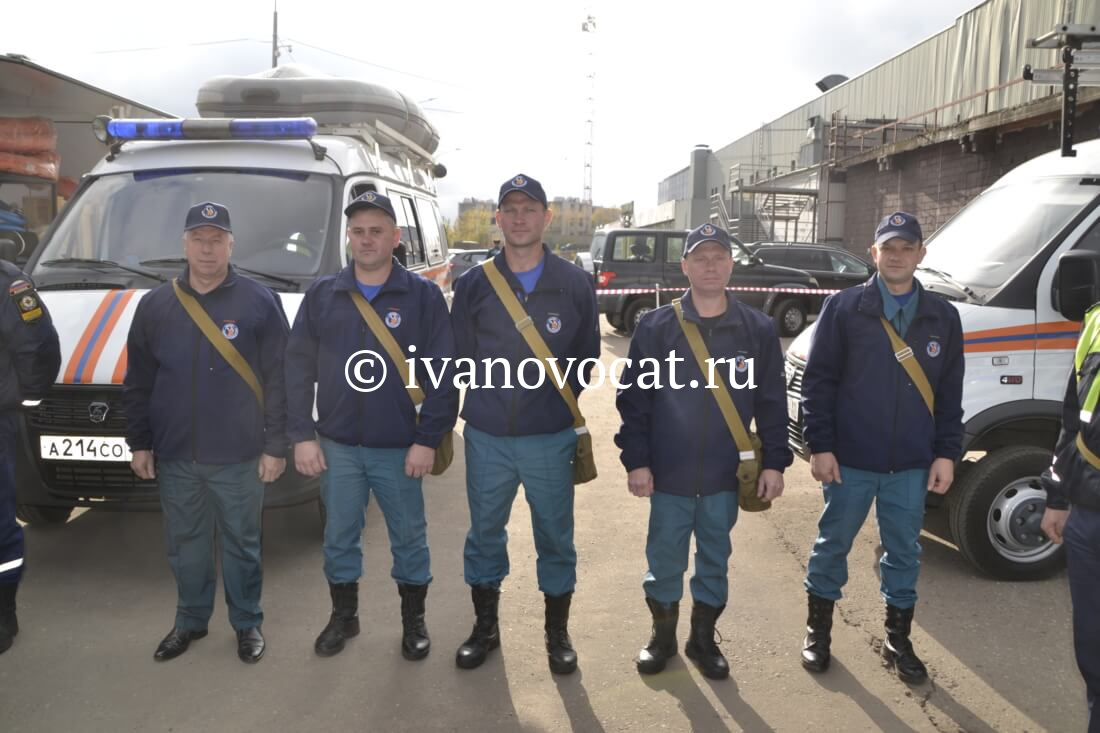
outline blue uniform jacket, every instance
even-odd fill
[[[709,374],[700,369],[672,306],[667,304],[646,315],[636,329],[629,350],[630,363],[619,380],[625,387],[618,392],[616,404],[623,421],[614,442],[621,448],[621,461],[628,471],[647,466],[653,472],[655,490],[683,496],[708,495],[739,488],[736,473],[740,460],[738,451],[713,393],[707,388]],[[763,447],[763,468],[781,471],[791,464],[794,457],[787,443],[787,417],[782,353],[771,319],[728,294],[728,309],[711,329],[702,324],[688,294],[682,300],[685,319],[698,325],[711,358],[734,360],[737,385],[750,385],[749,359],[753,359],[751,377],[756,388],[734,389],[728,364],[718,364],[715,370],[727,384],[741,420],[748,426],[754,419]],[[639,383],[639,376],[658,372],[660,389],[647,388]],[[675,381],[685,387],[673,389],[669,353],[680,359],[675,366]],[[658,359],[659,368],[655,370],[652,362],[642,364],[642,359]],[[699,386],[689,386],[693,379]]]
[[[416,382],[426,392],[418,420],[411,397],[393,363],[356,308],[350,294],[357,289],[352,264],[335,274],[323,277],[310,287],[298,312],[290,336],[285,364],[288,399],[288,436],[293,443],[314,439],[318,434],[344,444],[378,448],[407,448],[414,443],[435,449],[456,423],[459,395],[453,383],[453,366],[444,362],[454,358],[454,341],[443,293],[436,284],[401,267],[395,259],[391,274],[371,303],[407,357],[416,359]],[[380,387],[370,392],[358,392],[348,384],[344,368],[353,353],[370,349],[386,361],[386,376]],[[422,359],[429,359],[440,385],[435,387]],[[313,419],[315,383],[318,420]]]
[[[942,298],[923,289],[915,280],[919,300],[916,315],[905,336],[933,389],[935,416],[934,421],[920,394],[897,359],[880,321],[884,306],[876,276],[863,285],[829,296],[816,323],[802,386],[805,440],[811,453],[833,452],[841,465],[881,473],[929,467],[935,458],[960,459],[963,432],[961,403],[964,371],[963,336],[958,311]]]
[[[552,371],[544,365],[546,378],[540,387],[529,389],[523,387],[518,379],[519,363],[534,356],[480,266],[469,270],[457,280],[451,314],[458,356],[475,361],[474,379],[478,388],[466,389],[462,417],[474,428],[496,436],[514,436],[555,433],[573,425],[572,415],[557,389]],[[567,379],[577,397],[581,395],[580,361],[599,358],[600,338],[594,286],[591,276],[581,269],[553,254],[544,246],[545,265],[534,290],[524,298],[521,285],[506,263],[504,250],[494,257],[494,261],[532,319],[534,325],[559,363],[559,371],[564,374],[570,359],[574,360]],[[511,388],[505,387],[505,366],[498,362],[488,374],[485,360],[506,359]],[[537,383],[538,377],[534,364],[529,364],[523,373],[527,384]]]
[[[287,447],[285,431],[286,411],[283,370],[288,324],[277,296],[269,288],[239,274],[232,266],[224,282],[208,294],[198,294],[189,287],[187,270],[177,279],[182,288],[194,297],[252,368],[263,388],[265,407],[263,411],[248,385],[206,339],[177,299],[170,282],[160,285],[144,296],[137,306],[127,339],[128,360],[123,392],[127,421],[127,442],[132,450],[152,450],[158,459],[195,461],[202,464],[225,465],[253,460],[262,453],[283,458]]]
[[[40,398],[46,395],[60,369],[61,356],[58,336],[49,313],[36,292],[30,279],[11,263],[0,260],[0,376],[0,412],[17,409],[24,399]]]

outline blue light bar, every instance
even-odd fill
[[[211,118],[167,119],[113,119],[105,122],[107,137],[118,141],[141,140],[220,140],[227,139],[250,140],[308,139],[316,134],[317,124],[313,118],[266,118],[244,119]]]

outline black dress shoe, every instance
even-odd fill
[[[207,636],[207,630],[187,630],[176,627],[171,630],[158,646],[154,654],[154,660],[159,661],[166,661],[177,657],[186,652],[191,641]]]
[[[237,631],[238,645],[238,656],[243,662],[250,663],[257,663],[262,657],[265,650],[265,641],[259,627],[254,627]]]

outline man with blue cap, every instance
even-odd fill
[[[342,651],[348,638],[359,635],[358,590],[363,569],[362,538],[366,507],[373,492],[387,526],[393,562],[391,572],[401,599],[402,634],[401,651],[406,660],[424,659],[431,649],[425,618],[426,593],[432,580],[421,478],[432,470],[437,451],[456,424],[459,396],[445,364],[454,357],[454,343],[444,295],[436,284],[403,268],[394,255],[401,237],[391,199],[379,192],[369,190],[346,206],[348,251],[351,260],[341,272],[320,278],[307,291],[291,331],[286,358],[289,439],[293,443],[296,469],[305,476],[320,476],[326,516],[323,545],[324,569],[332,603],[330,619],[314,643],[315,653],[326,658]],[[426,395],[417,403],[400,370],[410,358],[416,366],[410,375]],[[434,381],[425,370],[425,362],[442,370]],[[402,353],[396,362],[386,346]]]
[[[802,386],[804,432],[813,478],[822,482],[825,505],[807,569],[808,618],[801,663],[809,671],[822,672],[829,667],[833,608],[848,577],[847,555],[874,501],[883,551],[880,561],[881,591],[887,607],[883,653],[901,680],[915,685],[927,680],[927,670],[910,643],[921,551],[919,542],[927,491],[943,495],[952,484],[954,465],[961,455],[964,358],[959,312],[941,297],[924,290],[914,274],[925,253],[920,225],[914,215],[899,211],[884,217],[876,230],[872,252],[878,271],[867,283],[840,292],[827,299],[816,324]]]
[[[471,520],[464,551],[465,580],[470,585],[476,620],[473,631],[456,653],[456,664],[463,669],[477,668],[500,643],[498,611],[501,584],[509,571],[506,525],[520,482],[530,506],[537,554],[537,579],[545,601],[545,642],[551,671],[569,675],[578,667],[567,626],[576,579],[573,460],[579,442],[573,414],[545,363],[542,381],[531,349],[520,328],[535,329],[565,374],[567,363],[599,358],[598,308],[590,275],[549,251],[541,237],[552,216],[542,185],[531,177],[519,173],[500,186],[496,219],[504,240],[503,250],[484,263],[465,272],[456,282],[452,313],[458,357],[474,360],[474,381],[479,388],[467,390],[463,407],[467,491]],[[583,388],[580,370],[573,367],[565,381],[576,398]],[[521,320],[513,319],[497,287],[527,315]],[[502,280],[490,281],[489,263]]]
[[[263,636],[261,534],[265,483],[275,482],[284,472],[286,447],[283,363],[288,325],[279,301],[269,288],[239,273],[230,263],[234,242],[228,208],[213,201],[193,205],[187,213],[183,242],[186,265],[181,276],[146,293],[137,306],[127,339],[128,360],[123,392],[132,469],[141,479],[158,481],[170,563],[177,582],[178,598],[175,625],[153,653],[156,661],[166,661],[187,652],[191,641],[205,637],[213,609],[216,581],[215,545],[220,542],[223,580],[231,625],[236,630],[238,658],[247,663],[259,662],[267,645]]]
[[[684,298],[646,314],[634,333],[616,404],[623,421],[616,439],[627,474],[627,486],[632,495],[650,499],[650,512],[646,548],[648,568],[642,588],[652,617],[652,637],[635,661],[641,674],[659,673],[677,652],[676,630],[692,534],[696,545],[694,574],[690,583],[693,604],[685,652],[709,679],[728,678],[730,666],[715,642],[715,624],[727,605],[730,534],[738,516],[740,493],[749,491],[765,503],[783,494],[783,471],[794,459],[787,442],[787,419],[783,361],[773,321],[761,311],[743,304],[726,290],[734,265],[731,240],[726,230],[707,222],[693,230],[686,239],[681,266],[691,286]],[[741,482],[742,465],[758,459],[753,451],[743,452],[728,420],[740,421],[743,436],[754,420],[761,444],[758,478]],[[704,370],[696,353],[700,356],[715,363]],[[719,402],[730,398],[732,408]]]

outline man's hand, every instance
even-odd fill
[[[301,474],[308,477],[316,477],[328,469],[323,451],[318,440],[315,439],[294,444],[294,458],[296,470]]]
[[[1063,510],[1047,508],[1044,513],[1040,525],[1042,530],[1050,540],[1056,544],[1062,544],[1063,540],[1063,531],[1070,512],[1069,510]]]
[[[773,469],[764,469],[761,474],[758,480],[757,493],[758,498],[765,501],[771,501],[782,495],[784,488],[784,479],[783,475],[780,471]]]
[[[152,480],[156,478],[155,471],[155,463],[152,451],[148,450],[133,451],[131,463],[131,467],[133,471],[139,478],[147,480]]]
[[[933,462],[930,469],[928,479],[927,490],[936,494],[942,494],[946,493],[952,484],[954,472],[954,461],[947,458],[936,458]]]
[[[654,492],[654,485],[652,472],[649,467],[642,467],[630,471],[628,474],[628,488],[631,493],[638,497],[650,497]]]
[[[277,458],[266,454],[262,454],[259,462],[258,473],[260,480],[265,483],[271,483],[275,481],[284,473],[286,466],[286,462],[285,458]]]
[[[842,483],[839,465],[836,460],[835,455],[831,452],[824,452],[810,455],[810,466],[811,474],[814,479],[823,483]]]
[[[413,443],[408,450],[405,461],[405,472],[407,476],[414,478],[420,478],[429,473],[434,463],[436,449]]]

